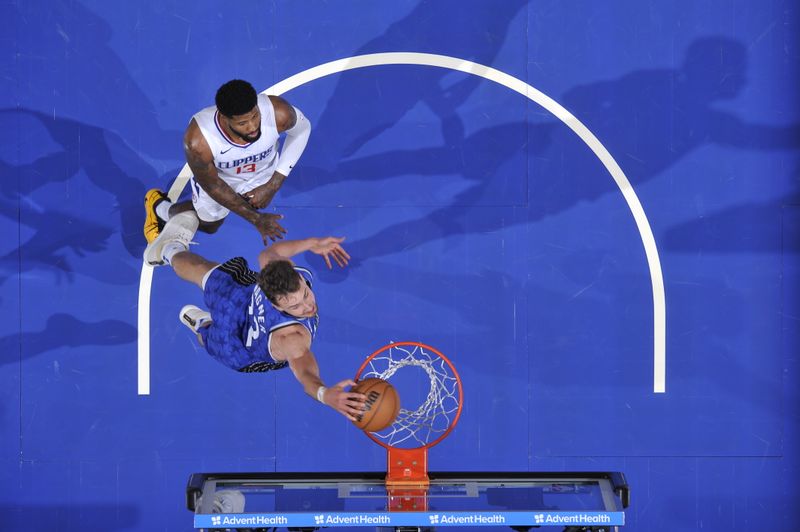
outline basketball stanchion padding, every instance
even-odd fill
[[[394,422],[400,410],[400,400],[396,390],[388,381],[375,377],[360,380],[350,391],[366,395],[365,410],[355,419],[354,424],[359,428],[368,432],[381,431]]]

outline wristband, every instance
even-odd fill
[[[323,398],[324,400],[324,392],[328,389],[324,386],[320,386],[317,391],[316,396],[317,400],[322,403],[325,404]]]

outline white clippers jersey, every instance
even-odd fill
[[[219,121],[219,116],[216,106],[204,108],[193,116],[211,150],[219,176],[239,194],[267,182],[272,176],[278,164],[278,144],[279,134],[277,130],[273,105],[267,95],[259,94],[257,102],[261,115],[261,136],[256,142],[245,144],[236,143],[226,135]]]

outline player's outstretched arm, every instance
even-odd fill
[[[193,118],[184,136],[184,149],[187,162],[198,184],[217,202],[256,226],[265,243],[270,239],[274,240],[282,238],[286,231],[277,221],[283,217],[279,215],[259,212],[253,208],[247,200],[238,194],[224,181],[219,177],[210,148],[195,120]]]
[[[309,333],[300,325],[286,327],[273,333],[272,342],[272,353],[275,358],[287,360],[292,371],[308,395],[331,407],[352,421],[363,409],[366,397],[362,394],[344,391],[344,387],[355,385],[353,380],[344,380],[329,388],[325,386],[320,377],[317,361],[310,349],[311,338]]]
[[[331,259],[341,267],[345,267],[350,260],[350,256],[341,245],[345,237],[315,237],[299,240],[290,240],[274,243],[259,254],[259,264],[262,269],[270,262],[277,260],[288,260],[301,253],[308,251],[323,256],[329,269],[333,268]]]

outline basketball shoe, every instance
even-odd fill
[[[199,221],[194,211],[186,211],[170,218],[158,236],[146,248],[144,254],[144,260],[151,266],[161,265],[165,263],[165,259],[163,253],[168,244],[175,243],[183,246],[187,251],[200,222]]]
[[[158,189],[150,189],[145,196],[145,206],[146,216],[144,226],[144,235],[148,243],[152,243],[158,236],[166,223],[156,214],[156,208],[158,204],[167,199],[167,195],[162,191]]]
[[[200,335],[199,330],[204,327],[209,326],[212,321],[211,314],[207,311],[193,305],[186,305],[180,310],[179,317],[181,322],[196,334],[201,345],[203,344],[202,336]]]

